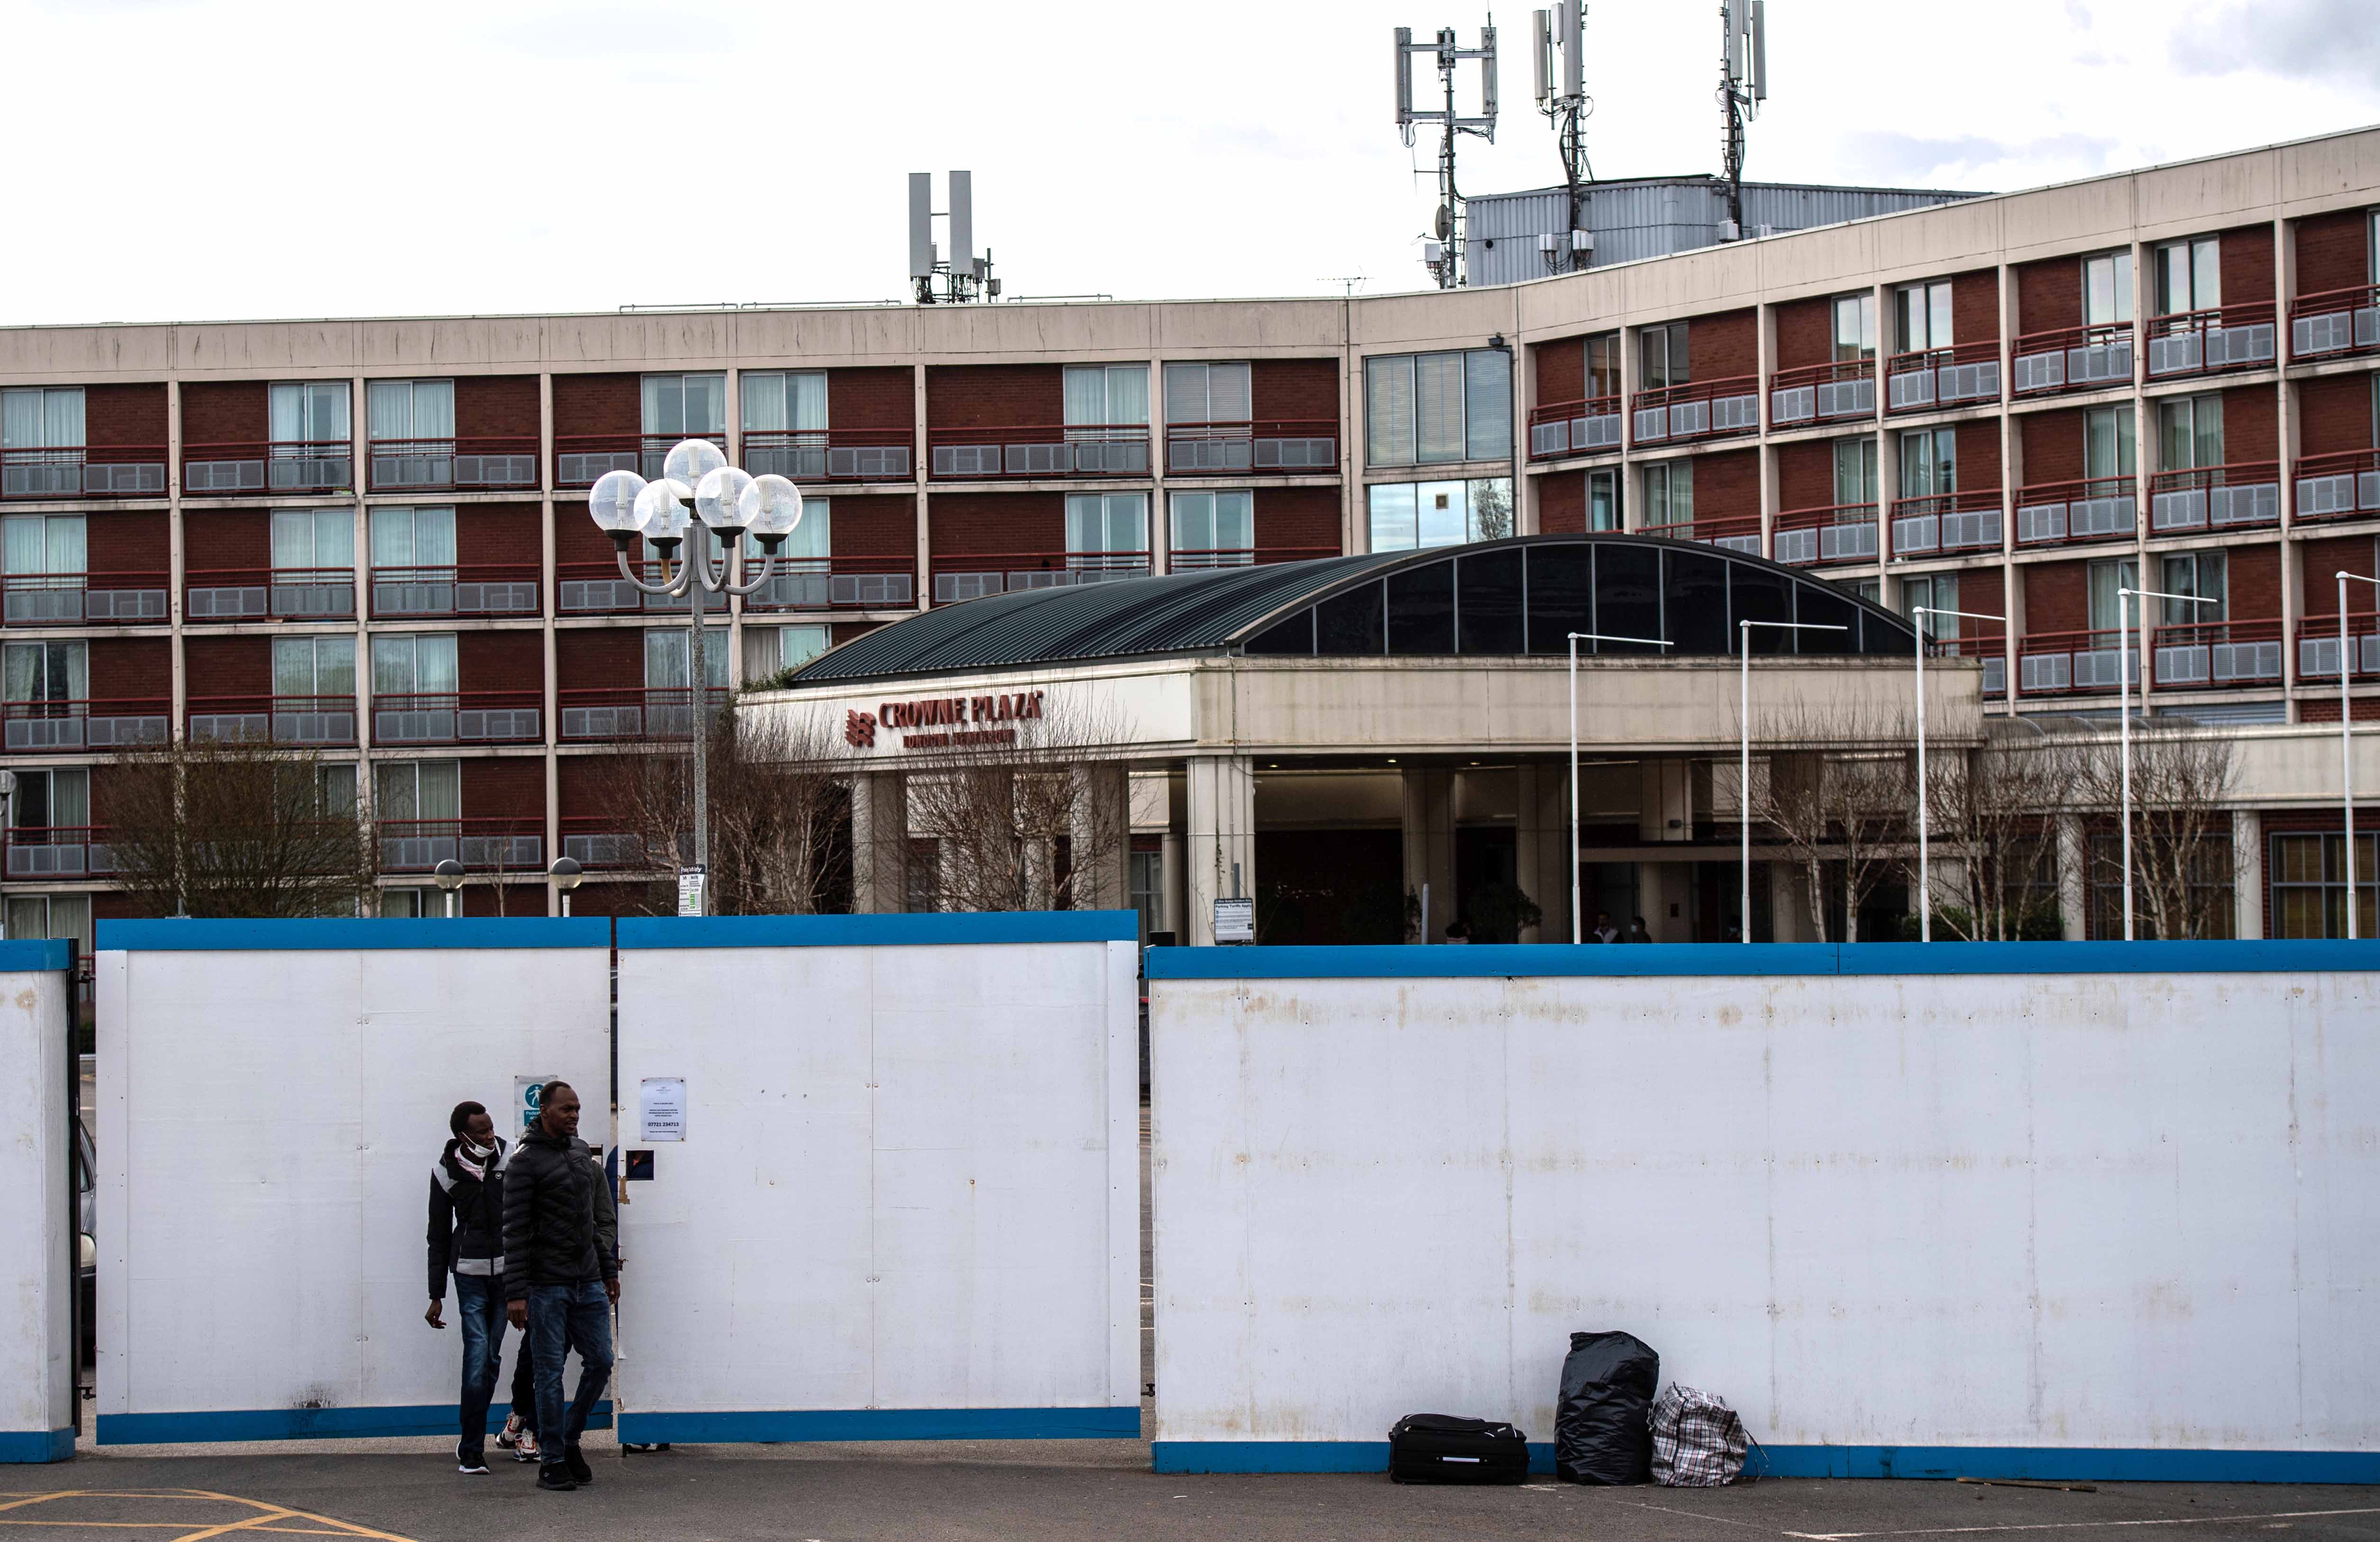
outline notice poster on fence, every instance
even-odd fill
[[[556,1077],[550,1075],[515,1075],[514,1079],[514,1107],[516,1117],[516,1133],[525,1133],[537,1123],[540,1111],[540,1099],[542,1087]]]
[[[640,1083],[638,1127],[641,1140],[650,1143],[685,1141],[686,1135],[686,1083],[682,1077],[644,1078]]]
[[[703,867],[691,867],[680,870],[678,874],[677,915],[681,917],[698,917],[704,914],[704,895],[706,870]]]

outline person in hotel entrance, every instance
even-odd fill
[[[534,1361],[540,1488],[566,1491],[594,1481],[579,1443],[594,1406],[603,1392],[613,1363],[610,1307],[618,1301],[616,1213],[606,1178],[577,1135],[581,1100],[568,1084],[555,1080],[541,1088],[539,1114],[504,1170],[503,1201],[507,1317],[527,1333]],[[573,1348],[581,1359],[581,1378],[565,1412],[563,1390],[565,1355]]]
[[[433,1165],[429,1196],[427,1244],[430,1299],[424,1321],[443,1330],[443,1302],[449,1273],[453,1276],[462,1331],[463,1354],[457,1471],[483,1475],[487,1413],[498,1377],[504,1330],[502,1175],[506,1148],[483,1104],[468,1100],[456,1104],[450,1116],[451,1138]],[[514,1421],[528,1410],[529,1351],[524,1339],[514,1385]],[[518,1439],[507,1423],[507,1445]],[[530,1459],[535,1454],[534,1436],[528,1436]]]

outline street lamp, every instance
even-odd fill
[[[466,879],[466,868],[458,860],[450,857],[438,862],[432,869],[433,879],[443,892],[445,918],[455,918],[459,899],[458,892]]]
[[[2351,751],[2351,705],[2350,691],[2353,643],[2349,632],[2346,587],[2350,580],[2380,587],[2380,579],[2336,571],[2340,655],[2342,785],[2346,858],[2346,938],[2353,941],[2357,936],[2356,860]]]
[[[688,698],[694,706],[691,726],[696,869],[708,872],[707,685],[704,629],[706,596],[751,595],[773,579],[779,546],[802,519],[802,496],[793,482],[773,474],[755,478],[727,464],[722,450],[706,439],[686,439],[672,448],[664,458],[662,480],[650,482],[635,472],[615,469],[597,480],[589,494],[593,521],[613,539],[621,577],[644,593],[686,598],[689,602]],[[659,552],[662,582],[650,584],[629,567],[629,548],[640,533]],[[744,569],[740,537],[748,531],[765,552],[761,574],[745,583],[732,581]],[[725,550],[715,572],[703,540],[716,535]],[[682,541],[687,544],[684,556],[670,567]]]
[[[1741,670],[1740,680],[1740,723],[1739,819],[1741,837],[1740,912],[1740,942],[1752,943],[1750,885],[1750,834],[1751,816],[1749,770],[1749,633],[1754,628],[1848,632],[1848,626],[1831,624],[1807,624],[1748,620],[1739,622]],[[1823,919],[1819,921],[1823,941]]]
[[[2129,599],[2132,597],[2153,598],[2201,605],[2216,603],[2213,599],[2127,588],[2118,589],[2119,606],[2119,662],[2120,810],[2122,835],[2124,941],[2135,941],[2130,743],[2129,680],[2134,657],[2132,634],[2129,620]]]
[[[1573,945],[1582,943],[1581,885],[1579,870],[1580,815],[1578,723],[1576,694],[1577,644],[1581,639],[1664,648],[1674,646],[1670,641],[1597,634],[1572,632],[1568,634],[1569,644],[1570,803],[1571,807],[1569,863]]]
[[[1917,806],[1920,862],[1919,906],[1921,924],[1921,941],[1931,941],[1930,919],[1931,906],[1928,808],[1928,786],[1926,773],[1925,678],[1923,668],[1925,655],[1926,623],[1916,619],[1915,674]],[[1960,616],[1976,620],[2005,622],[2006,617],[1931,606],[1915,606],[1911,613],[1913,619],[1932,615]]]
[[[548,876],[559,893],[561,915],[566,917],[571,915],[571,895],[583,878],[581,863],[566,856],[556,858],[550,866]]]

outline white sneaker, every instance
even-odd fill
[[[534,1431],[524,1427],[518,1434],[515,1453],[516,1463],[531,1463],[539,1462],[540,1458],[539,1444]]]

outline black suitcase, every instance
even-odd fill
[[[1390,1477],[1399,1483],[1519,1484],[1528,1476],[1529,1455],[1524,1433],[1506,1423],[1449,1415],[1413,1415],[1401,1419],[1390,1431]]]

